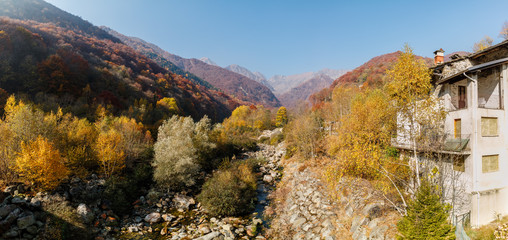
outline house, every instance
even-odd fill
[[[471,225],[476,227],[489,223],[499,216],[508,214],[508,116],[505,108],[508,104],[508,46],[508,40],[478,52],[465,56],[453,55],[449,61],[444,62],[444,52],[441,48],[435,52],[435,66],[431,68],[434,87],[434,95],[439,97],[441,103],[447,113],[444,124],[444,132],[446,136],[439,144],[443,147],[435,149],[452,160],[448,162],[453,166],[453,172],[458,175],[464,189],[462,194],[464,206],[453,213],[458,216],[467,214]],[[410,142],[406,141],[399,136],[393,144],[401,149],[409,151],[413,149]]]

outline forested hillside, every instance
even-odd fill
[[[231,95],[244,102],[256,105],[261,104],[270,107],[276,107],[280,106],[280,102],[274,95],[269,88],[258,82],[242,75],[217,66],[208,64],[198,59],[187,59],[170,53],[152,44],[146,42],[140,39],[125,36],[110,29],[104,28],[130,46],[156,61],[163,66],[170,68],[176,67],[192,74],[190,75],[195,81],[199,81],[195,77],[206,81],[208,84],[200,82],[200,84],[207,85],[209,84],[227,94]]]

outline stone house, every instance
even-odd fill
[[[455,217],[466,214],[472,226],[478,227],[493,221],[496,217],[508,214],[508,113],[505,109],[508,104],[508,69],[508,40],[467,56],[453,55],[448,61],[444,61],[444,52],[441,48],[435,52],[435,65],[431,68],[434,87],[434,95],[439,97],[441,103],[447,113],[444,124],[444,133],[446,137],[438,143],[443,146],[434,150],[448,156],[449,164],[464,186],[464,190],[461,194],[463,207],[454,212]],[[399,137],[394,140],[394,145],[403,150],[413,150],[411,144]]]

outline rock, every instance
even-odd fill
[[[29,214],[31,215],[24,216],[17,219],[17,227],[22,230],[27,228],[32,225],[35,224],[35,218],[33,214]]]
[[[82,203],[78,205],[77,210],[77,214],[82,218],[85,223],[91,223],[94,219],[95,217],[92,210],[89,208],[88,208],[86,204]]]
[[[26,229],[27,232],[33,235],[36,235],[38,230],[38,228],[34,225],[30,226]]]
[[[202,234],[207,234],[211,232],[210,228],[205,224],[202,224],[198,226],[198,231]]]
[[[161,217],[161,214],[156,212],[154,212],[149,214],[143,219],[147,222],[153,224],[151,223],[156,223],[160,221]]]
[[[297,228],[307,221],[305,218],[301,217],[297,219],[296,219],[293,224],[294,227]]]
[[[130,232],[137,232],[140,230],[135,226],[131,226],[127,228],[127,231]]]
[[[5,233],[3,236],[3,237],[8,238],[14,238],[19,236],[18,230],[13,228],[6,232]]]
[[[20,197],[16,196],[11,200],[11,203],[16,204],[21,204],[26,203],[26,200]]]
[[[195,204],[195,200],[192,198],[181,194],[177,194],[173,199],[173,203],[174,202],[176,208],[181,209],[188,210],[190,206]]]
[[[169,222],[173,220],[173,217],[167,214],[163,214],[162,217],[162,218],[165,222]]]
[[[15,205],[7,205],[3,207],[0,207],[0,218],[3,218],[7,216],[18,207]]]
[[[205,235],[195,239],[196,240],[211,240],[215,238],[219,237],[220,233],[218,232],[213,232],[209,233]]]
[[[138,223],[142,222],[143,219],[139,216],[136,216],[134,220],[137,224]]]
[[[263,177],[263,181],[268,182],[269,183],[273,181],[273,177],[270,175],[264,175]]]

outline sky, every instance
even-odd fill
[[[409,44],[418,56],[432,57],[435,50],[443,48],[446,54],[458,51],[471,51],[473,44],[488,35],[494,39],[494,43],[500,42],[499,33],[504,22],[508,20],[508,1],[504,0],[411,1],[405,0],[364,1],[317,0],[166,0],[46,0],[50,3],[72,14],[79,16],[97,26],[105,25],[127,36],[134,36],[155,44],[168,52],[187,58],[208,57],[221,66],[237,64],[262,73],[268,78],[274,75],[288,75],[320,70],[324,68],[339,69],[354,69],[374,57],[402,49],[405,43]]]

